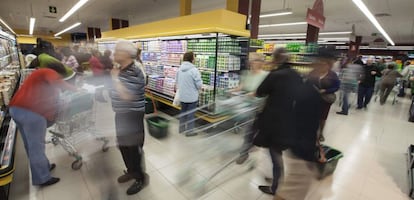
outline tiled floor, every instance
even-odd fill
[[[47,153],[51,161],[57,163],[57,168],[52,174],[61,178],[61,183],[45,188],[30,187],[24,152],[19,153],[20,158],[18,162],[24,170],[16,170],[16,178],[11,191],[11,200],[52,200],[56,199],[65,200],[107,200],[111,199],[170,200],[193,199],[216,200],[271,200],[272,197],[261,193],[256,187],[261,184],[266,184],[263,177],[270,175],[270,162],[266,151],[262,150],[256,151],[251,154],[251,162],[241,165],[231,165],[209,182],[205,181],[207,177],[224,164],[237,153],[231,150],[238,148],[242,141],[240,135],[229,133],[218,138],[208,140],[201,136],[187,138],[176,133],[176,125],[170,126],[172,134],[166,140],[157,140],[147,135],[145,146],[146,167],[150,178],[150,185],[136,195],[128,196],[124,193],[130,184],[118,184],[115,179],[122,173],[123,164],[119,151],[114,147],[113,134],[113,114],[109,106],[105,104],[99,104],[97,120],[98,131],[110,137],[112,147],[106,153],[99,151],[102,144],[89,138],[76,145],[84,158],[84,166],[76,172],[70,168],[72,160],[59,146],[47,145]],[[408,199],[406,193],[408,189],[405,153],[409,144],[414,143],[414,123],[407,122],[407,113],[409,106],[409,99],[402,99],[398,104],[381,106],[373,102],[366,111],[352,110],[349,116],[338,116],[334,112],[338,111],[338,105],[333,106],[326,126],[326,143],[342,151],[345,156],[339,163],[334,175],[318,183],[308,199],[343,200],[397,200]],[[256,168],[251,169],[254,160]]]

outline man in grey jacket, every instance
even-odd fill
[[[202,83],[201,76],[198,70],[193,63],[195,58],[193,52],[184,53],[183,62],[176,76],[176,81],[178,89],[179,100],[181,104],[180,124],[179,131],[181,133],[194,128],[194,124],[195,110],[196,109],[199,97],[199,91],[202,87]],[[192,136],[197,135],[194,133],[187,133],[186,136]]]

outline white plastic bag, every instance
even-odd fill
[[[174,97],[173,104],[175,106],[180,106],[179,95],[179,90],[177,89]]]

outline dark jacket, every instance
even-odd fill
[[[302,79],[300,75],[286,64],[279,66],[279,69],[274,70],[269,74],[258,88],[256,93],[258,97],[267,97],[267,99],[262,113],[260,113],[258,118],[257,127],[261,136],[263,144],[258,146],[269,147],[274,147],[280,150],[285,150],[293,143],[294,127],[296,123],[294,121],[294,113],[293,113],[295,98],[299,87],[302,83]]]
[[[325,92],[326,94],[335,93],[340,87],[340,81],[336,73],[332,71],[329,71],[327,75],[324,78],[320,79],[319,80],[319,76],[316,73],[316,71],[314,71],[309,74],[308,81],[312,84],[319,89],[324,89],[327,91]]]
[[[314,89],[313,85],[308,82],[306,82],[299,87],[299,91],[297,96],[295,105],[294,109],[295,129],[294,142],[290,148],[293,154],[302,159],[309,161],[315,161],[316,157],[316,153],[318,149],[316,145],[317,137],[317,132],[319,125],[319,120],[321,109],[321,98],[319,93]]]
[[[382,75],[380,71],[376,66],[372,64],[373,65],[364,65],[363,68],[363,73],[360,78],[360,86],[368,88],[374,88],[376,79],[374,78],[378,77],[381,77]],[[377,73],[374,75],[372,75],[371,72],[374,71]]]

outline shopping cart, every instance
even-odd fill
[[[205,193],[209,182],[216,177],[225,169],[237,161],[240,157],[244,147],[244,145],[235,144],[235,138],[240,139],[246,135],[240,134],[228,134],[234,132],[234,130],[240,130],[239,132],[251,133],[248,131],[241,131],[248,128],[254,121],[256,114],[261,107],[262,100],[246,95],[236,95],[228,98],[217,98],[214,104],[205,105],[189,112],[199,111],[204,109],[214,107],[216,113],[222,117],[222,120],[197,127],[193,129],[185,131],[183,134],[189,133],[187,134],[197,133],[200,137],[196,137],[197,141],[191,140],[192,156],[191,158],[187,160],[187,166],[181,169],[181,171],[178,175],[179,182],[184,183],[189,181],[194,177],[192,172],[200,166],[204,166],[203,162],[214,160],[221,156],[224,158],[219,161],[219,167],[211,172],[204,179],[193,185],[192,191],[194,191],[197,195],[201,195]],[[247,172],[255,168],[255,159],[249,159],[241,166],[246,167]],[[200,115],[193,120],[197,120],[205,115]],[[177,118],[189,113],[184,113],[177,116]]]
[[[50,132],[52,134],[50,142],[56,145],[61,145],[66,152],[70,153],[68,154],[76,159],[72,164],[72,169],[77,170],[82,167],[82,157],[75,148],[74,145],[84,140],[91,135],[98,140],[103,142],[102,151],[105,152],[108,150],[108,138],[98,136],[95,127],[96,111],[94,105],[94,101],[93,94],[85,91],[81,91],[77,92],[63,92],[60,96],[58,105],[60,106],[55,124],[51,127]]]

